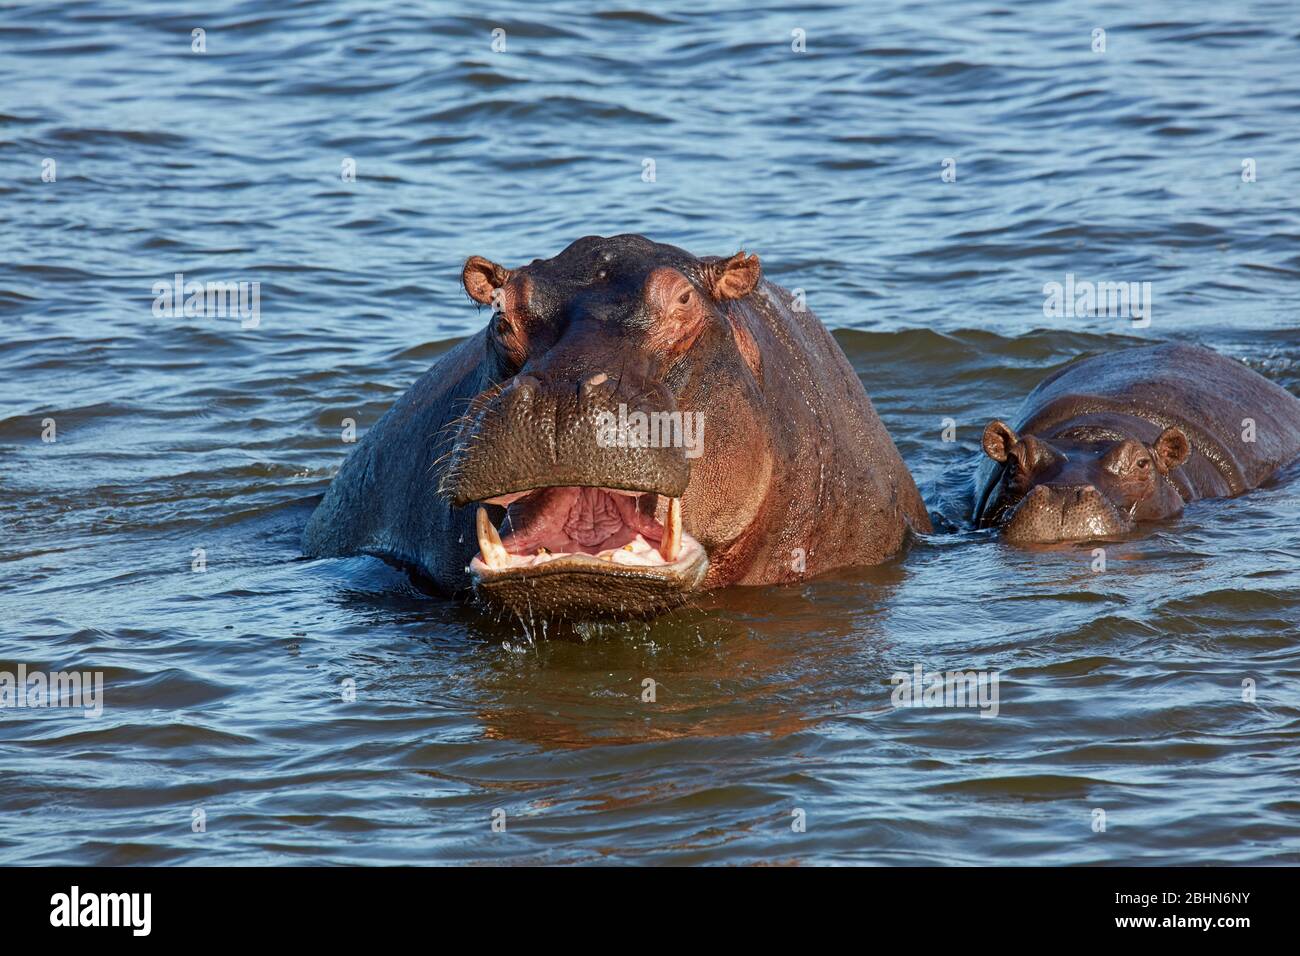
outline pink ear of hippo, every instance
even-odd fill
[[[492,304],[493,291],[504,286],[511,276],[511,271],[480,256],[471,256],[465,263],[462,273],[462,282],[470,297],[481,304]]]
[[[711,294],[716,300],[723,301],[741,298],[751,293],[756,287],[761,276],[761,267],[758,256],[741,251],[726,260],[710,263],[705,272],[705,281]]]
[[[1006,462],[1012,449],[1019,440],[1014,430],[1001,420],[992,420],[985,428],[982,439],[982,446],[985,452],[989,457],[998,462]]]
[[[1176,426],[1171,426],[1163,431],[1154,444],[1153,449],[1160,471],[1164,473],[1185,463],[1190,455],[1190,443],[1184,432]]]

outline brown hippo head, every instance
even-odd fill
[[[463,285],[473,299],[494,309],[485,334],[482,388],[460,418],[441,490],[455,506],[476,505],[479,552],[468,567],[478,594],[519,614],[650,613],[679,603],[704,583],[712,552],[745,534],[766,494],[771,454],[760,419],[761,362],[751,334],[727,304],[750,294],[761,280],[758,259],[740,252],[726,259],[701,258],[638,236],[581,238],[555,257],[510,270],[475,255],[463,267]]]
[[[1138,521],[1170,517],[1182,512],[1183,502],[1169,472],[1183,464],[1191,453],[1188,439],[1180,427],[1166,427],[1150,445],[1116,430],[1091,427],[1054,430],[1050,439],[1028,434],[1021,436],[1000,419],[987,424],[981,443],[989,458],[1003,465],[979,522],[983,526],[1002,526],[1005,539],[1016,544],[1050,543],[1112,538],[1133,530]]]

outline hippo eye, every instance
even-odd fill
[[[1137,462],[1138,468],[1144,471],[1150,468],[1151,462],[1150,458],[1142,458]]]
[[[686,305],[690,300],[691,294],[690,290],[686,290],[680,295],[677,300],[679,304]]]

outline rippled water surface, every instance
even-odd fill
[[[1193,504],[1182,518],[1109,549],[1107,571],[1094,573],[1090,548],[1017,552],[963,526],[979,432],[989,416],[1010,416],[1041,375],[1081,353],[1175,338],[1213,345],[1299,394],[1300,9],[1293,3],[816,3],[494,4],[198,3],[91,2],[6,4],[0,28],[0,669],[102,670],[106,711],[94,721],[65,710],[0,710],[0,862],[95,863],[463,862],[862,863],[1300,863],[1300,469],[1240,500]],[[472,253],[513,265],[554,254],[580,235],[637,232],[705,254],[757,251],[770,279],[800,289],[849,354],[936,516],[937,531],[895,562],[794,587],[724,591],[650,624],[592,626],[557,640],[426,594],[373,559],[303,561],[297,541],[307,515],[345,455],[342,419],[367,429],[434,357],[485,321],[458,287],[459,265]],[[1001,712],[891,708],[889,676],[914,665],[1000,671]],[[261,325],[225,318],[154,318],[152,284],[173,275],[261,282]],[[1065,277],[1153,282],[1153,322],[1043,316],[1042,285]],[[641,702],[643,679],[657,681],[657,702]],[[206,53],[191,52],[193,28],[206,30]]]

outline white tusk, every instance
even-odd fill
[[[680,498],[671,498],[669,502],[667,514],[664,526],[664,533],[659,547],[659,551],[664,560],[670,563],[675,562],[679,556],[682,537],[682,526],[681,503]]]
[[[476,526],[478,541],[483,562],[490,568],[497,569],[507,566],[509,562],[509,554],[504,547],[496,530],[493,526],[484,507],[479,506],[476,517]]]

